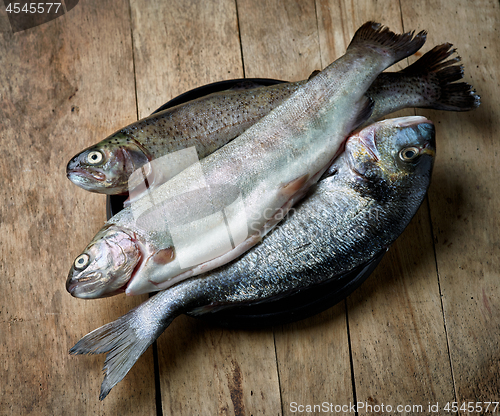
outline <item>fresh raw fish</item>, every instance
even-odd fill
[[[334,280],[344,285],[342,278],[357,268],[369,264],[389,247],[404,230],[422,202],[429,185],[435,153],[434,125],[424,117],[406,117],[387,120],[369,126],[348,138],[344,151],[328,170],[328,175],[310,189],[308,196],[293,208],[285,220],[264,238],[261,244],[254,247],[240,258],[206,274],[186,280],[159,293],[115,321],[98,328],[81,339],[71,350],[71,354],[94,354],[107,353],[104,367],[105,377],[102,384],[100,398],[104,399],[109,392],[127,373],[141,355],[178,315],[185,313],[193,315],[209,315],[214,312],[239,306],[289,296],[315,285]]]
[[[265,86],[245,82],[237,88],[215,93],[157,112],[122,129],[98,143],[84,150],[71,159],[67,167],[67,177],[77,185],[89,191],[108,194],[126,194],[138,184],[129,180],[132,174],[149,162],[180,150],[191,147],[195,147],[198,159],[202,159],[236,137],[291,96],[299,87],[308,81],[304,81]],[[434,48],[404,70],[397,72],[385,72],[379,75],[365,94],[374,102],[374,111],[365,125],[371,124],[387,114],[408,107],[416,107],[455,111],[468,111],[479,106],[479,98],[467,83],[455,83],[464,76],[459,57],[444,61],[455,52],[451,44],[445,43]],[[145,171],[150,188],[169,179],[165,173],[152,175],[149,166]],[[171,167],[168,171],[172,174],[179,173]]]
[[[384,69],[419,49],[425,41],[425,35],[409,33],[397,35],[375,23],[369,21],[357,31],[345,54],[303,85],[287,100],[235,139],[197,163],[194,148],[183,149],[175,154],[177,162],[184,160],[188,167],[160,186],[109,220],[85,250],[75,261],[68,277],[67,288],[73,295],[86,298],[99,297],[122,292],[132,295],[162,290],[182,280],[216,268],[236,258],[256,244],[271,230],[320,178],[340,152],[349,133],[369,118],[374,104],[365,94],[372,83]],[[115,261],[113,268],[106,264],[110,259]]]

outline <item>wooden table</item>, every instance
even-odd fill
[[[32,29],[12,33],[4,6],[0,11],[0,88],[1,182],[0,231],[0,415],[130,415],[233,415],[321,414],[298,405],[347,405],[359,402],[393,408],[393,414],[414,414],[439,401],[440,415],[446,402],[500,401],[500,231],[500,171],[498,167],[500,119],[499,50],[500,4],[496,1],[415,1],[252,0],[158,1],[136,0],[84,0],[62,17]],[[65,280],[72,262],[105,221],[105,196],[84,192],[65,179],[65,164],[74,154],[128,124],[147,115],[169,99],[189,89],[214,81],[244,77],[265,77],[299,81],[342,55],[355,30],[367,20],[379,21],[396,31],[426,29],[429,33],[424,52],[439,43],[450,42],[456,46],[465,66],[464,80],[473,84],[482,98],[481,108],[469,113],[418,111],[436,123],[438,153],[430,193],[415,218],[366,283],[344,302],[318,316],[293,324],[260,331],[225,330],[184,316],[177,319],[158,340],[155,355],[151,347],[103,402],[98,401],[104,356],[70,356],[67,351],[85,333],[115,319],[147,298],[118,297],[86,301],[73,298],[65,291]],[[382,407],[364,408],[358,414],[376,414]]]

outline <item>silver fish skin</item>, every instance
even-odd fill
[[[159,293],[115,321],[95,330],[84,337],[70,350],[71,354],[90,354],[107,353],[104,368],[105,376],[101,389],[100,400],[104,399],[111,389],[123,378],[139,357],[179,314],[209,314],[215,310],[280,297],[328,280],[341,278],[343,274],[370,261],[372,257],[387,249],[403,231],[422,203],[429,185],[435,153],[434,125],[428,120],[417,116],[382,121],[353,134],[347,141],[345,150],[329,170],[330,174],[313,187],[306,198],[293,209],[287,218],[257,245],[236,261],[201,276],[189,279]]]
[[[303,81],[260,87],[252,84],[239,88],[211,94],[153,114],[122,129],[107,138],[75,155],[67,164],[67,176],[74,184],[92,192],[111,194],[125,194],[129,192],[129,179],[132,173],[150,161],[180,150],[195,146],[199,160],[205,157],[236,137],[291,96],[299,87],[308,81]],[[369,125],[388,114],[409,107],[429,108],[453,111],[469,111],[479,106],[479,98],[467,83],[454,83],[463,77],[463,67],[457,63],[461,60],[457,57],[444,61],[456,51],[449,42],[435,47],[407,68],[395,73],[381,73],[365,94],[374,102],[373,113],[364,125]],[[148,175],[149,186],[170,179],[162,176]]]
[[[306,81],[294,83],[285,83],[266,87],[243,89],[235,89],[211,94],[151,115],[127,126],[98,143],[85,149],[73,157],[67,164],[67,177],[78,186],[91,192],[110,194],[124,194],[129,192],[129,179],[131,174],[149,161],[186,148],[195,147],[199,158],[203,158],[236,137],[292,95]]]
[[[141,198],[129,209],[123,209],[104,226],[114,233],[121,229],[130,242],[137,245],[142,257],[126,287],[126,294],[134,295],[161,290],[189,277],[212,270],[238,257],[254,245],[281,220],[287,212],[323,174],[340,150],[350,131],[370,117],[373,103],[365,96],[366,91],[381,71],[419,49],[425,40],[423,33],[414,37],[412,33],[397,35],[375,23],[369,21],[357,31],[344,56],[330,65],[300,88],[287,100],[238,137],[199,162],[191,165],[146,196]],[[75,265],[70,272],[68,287],[73,295],[84,292],[81,287],[89,283],[95,275],[100,277],[114,266],[102,270],[88,253],[94,246],[102,243],[94,240],[84,253],[88,262]],[[232,203],[211,215],[206,215],[206,208],[232,199]],[[105,293],[110,293],[120,288],[109,285]],[[208,196],[197,190],[210,189]],[[180,222],[180,218],[191,219],[189,223]],[[176,197],[194,191],[182,198]],[[84,281],[78,289],[78,281]]]

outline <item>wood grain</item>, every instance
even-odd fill
[[[167,101],[182,93],[205,84],[233,78],[243,78],[235,1],[229,0],[207,1],[188,1],[150,2],[142,0],[131,0],[131,7],[138,105],[140,118],[147,116]]]
[[[402,235],[392,247],[371,277],[348,299],[349,311],[349,325],[352,344],[357,401],[374,405],[423,405],[454,400],[452,379],[442,312],[426,203],[424,203],[420,211]],[[410,411],[401,411],[396,414],[416,414],[412,407]],[[376,411],[360,411],[360,414],[377,414]]]
[[[255,414],[272,415],[280,413],[280,395],[273,339],[271,330],[248,331],[223,329],[183,316],[174,321],[160,340],[159,345],[162,396],[163,402],[162,406],[165,414],[200,415],[211,414],[238,415]]]
[[[103,357],[70,357],[68,350],[85,333],[121,315],[142,299],[118,299],[87,301],[73,298],[65,291],[65,279],[74,259],[98,230],[105,219],[104,198],[79,189],[65,178],[66,163],[77,151],[99,140],[136,117],[128,3],[116,1],[104,1],[92,4],[83,3],[65,16],[26,31],[12,34],[2,12],[1,18],[1,34],[0,107],[3,151],[0,164],[2,180],[0,226],[2,237],[0,244],[0,318],[2,335],[0,339],[1,379],[0,414],[26,415],[109,414],[155,414],[152,353],[146,353],[129,376],[103,404],[98,401]]]
[[[428,2],[427,7],[441,10],[439,15],[447,17],[445,21],[441,17],[425,13],[411,2],[402,1],[403,15],[414,24],[425,26],[429,31],[429,42],[451,41],[457,47],[465,67],[465,80],[474,84],[482,99],[481,107],[475,112],[459,114],[428,112],[437,125],[437,142],[439,154],[429,195],[431,215],[436,245],[436,253],[457,402],[498,401],[500,389],[500,371],[499,364],[500,322],[499,251],[500,199],[498,188],[500,173],[495,158],[500,149],[497,137],[500,110],[498,56],[499,58],[498,31],[500,20],[500,8],[498,2],[488,1],[475,2],[472,9],[467,2],[451,5],[446,2]]]
[[[275,329],[274,333],[281,394],[281,407],[284,414],[291,414],[295,405],[320,403],[326,399],[335,397],[338,402],[347,403],[353,399],[345,314],[343,304],[316,317]],[[318,27],[314,1],[287,1],[265,2],[265,7],[260,1],[238,0],[238,12],[246,77],[268,77],[287,80],[305,79],[315,70],[323,68],[326,64],[321,62]]]
[[[258,1],[254,0],[237,0],[242,49],[246,77],[272,78],[290,81],[295,81],[306,79],[313,71],[322,69],[319,52],[319,42],[314,0],[299,1],[273,0]]]
[[[348,310],[349,328],[351,343],[356,401],[374,406],[383,403],[392,405],[412,403],[421,404],[453,397],[450,366],[447,357],[447,348],[433,253],[430,223],[424,204],[405,234],[398,240],[368,281],[348,299]],[[399,2],[363,2],[363,8],[348,2],[339,3],[323,1],[318,6],[323,58],[332,59],[329,51],[335,51],[347,46],[356,28],[368,20],[380,22],[395,31],[403,31]],[[376,414],[369,408],[359,408],[359,414]],[[405,66],[406,60],[389,69],[393,71]],[[389,117],[412,114],[407,110]],[[420,272],[415,272],[415,265],[419,266]],[[419,257],[405,254],[418,253]],[[412,238],[405,238],[410,233]]]
[[[162,405],[165,412],[171,414],[276,414],[280,405],[273,337],[270,330],[257,334],[211,328],[192,319],[181,317],[168,328],[158,342]],[[228,1],[208,2],[191,2],[179,1],[166,3],[162,6],[145,1],[133,1],[132,6],[133,32],[138,101],[141,116],[145,115],[174,96],[197,86],[226,79],[243,77],[235,2]],[[164,98],[158,99],[148,91],[156,91]],[[154,36],[155,42],[148,41]]]
[[[82,1],[62,18],[13,35],[4,9],[0,8],[0,135],[4,146],[0,158],[0,235],[0,377],[0,415],[119,414],[243,414],[293,414],[290,403],[317,405],[326,402],[343,405],[356,400],[367,404],[414,405],[451,401],[498,401],[500,389],[499,363],[500,325],[499,250],[500,202],[497,134],[500,117],[499,50],[500,4],[494,0],[470,2],[370,0],[356,2],[325,0],[237,0],[149,2],[145,0]],[[436,122],[438,154],[429,197],[400,239],[396,242],[372,276],[347,301],[315,317],[291,325],[258,331],[225,330],[184,316],[177,319],[158,340],[159,391],[155,389],[153,352],[149,349],[103,402],[98,401],[104,357],[70,357],[67,350],[83,335],[121,315],[145,299],[123,297],[89,301],[71,298],[63,286],[71,263],[105,220],[104,197],[81,190],[65,179],[65,164],[75,153],[152,111],[173,97],[189,89],[214,81],[246,76],[298,80],[329,64],[344,52],[356,28],[367,20],[379,21],[394,30],[428,30],[428,40],[422,51],[447,41],[455,44],[465,66],[465,80],[473,84],[483,98],[479,110],[462,114],[417,110]],[[416,414],[413,409],[393,414]],[[156,396],[161,400],[161,409],[156,409]],[[359,415],[377,413],[360,409]]]

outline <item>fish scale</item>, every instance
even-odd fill
[[[74,183],[90,191],[111,194],[129,193],[129,177],[145,163],[181,149],[195,146],[199,160],[203,158],[236,137],[292,95],[306,80],[294,83],[284,83],[260,88],[254,83],[240,82],[241,88],[234,88],[185,102],[172,108],[163,106],[152,115],[136,122],[81,152],[68,163],[67,175]],[[448,42],[434,48],[407,68],[396,73],[381,73],[365,94],[371,98],[375,105],[372,115],[365,126],[392,112],[409,107],[421,107],[457,111],[471,110],[479,105],[479,97],[472,92],[470,85],[463,83],[452,83],[462,78],[463,73],[458,57],[445,61],[455,51]],[[97,164],[86,162],[90,152],[100,152],[104,159]],[[131,162],[125,168],[119,157],[120,152],[128,152]],[[151,186],[169,178],[159,177],[157,182],[150,176],[147,183]],[[176,102],[193,95],[198,89],[172,100]],[[180,132],[177,136],[171,134],[172,130]],[[222,123],[221,114],[226,114]],[[208,85],[204,90],[214,88]],[[227,81],[218,84],[226,85]]]
[[[257,95],[251,91],[235,92],[223,95],[219,93],[221,99],[205,102],[201,108],[196,101],[187,104],[180,118],[174,113],[168,111],[154,114],[130,127],[123,128],[119,132],[140,141],[154,157],[159,157],[165,154],[165,147],[171,152],[184,148],[186,141],[192,142],[194,137],[199,154],[208,154],[220,147],[235,136],[227,127],[239,124],[241,132],[254,123],[254,119],[262,117],[275,107],[275,103],[281,102],[298,88],[298,85],[289,84],[279,87],[269,88],[266,95]],[[227,135],[221,134],[217,139],[208,143],[202,140],[206,137],[211,137],[221,131],[227,131]]]
[[[185,313],[195,316],[210,316],[225,310],[228,316],[235,308],[275,301],[329,281],[333,298],[337,293],[345,295],[356,286],[360,276],[351,272],[358,270],[366,279],[366,271],[404,230],[422,202],[429,185],[435,152],[434,129],[433,124],[423,117],[406,117],[376,123],[353,135],[348,139],[344,153],[336,160],[332,175],[325,178],[312,188],[307,198],[298,204],[284,221],[264,238],[261,244],[254,247],[239,259],[206,274],[186,280],[159,293],[117,320],[93,331],[80,340],[71,350],[71,354],[107,353],[104,369],[105,373],[100,398],[104,399],[114,385],[123,378],[139,357],[179,314]],[[392,184],[386,200],[383,204],[371,197],[382,180]],[[413,160],[400,161],[401,150],[409,147],[418,149]],[[380,157],[376,160],[366,144],[377,149]],[[365,180],[365,176],[378,177],[379,181]]]
[[[369,118],[374,104],[364,95],[371,84],[384,69],[419,49],[425,41],[425,33],[397,35],[378,24],[369,21],[357,31],[345,54],[303,85],[287,100],[235,139],[197,163],[192,164],[112,218],[85,251],[87,264],[74,264],[66,285],[73,295],[85,297],[97,297],[124,290],[130,296],[164,289],[185,279],[211,270],[235,259],[260,241],[321,176],[336,156],[349,132]],[[113,279],[103,279],[104,272],[96,270],[100,243],[106,241],[106,233],[116,233],[121,231],[126,235],[131,245],[139,247],[140,259],[130,259],[138,264],[125,287],[122,282],[128,278],[114,271]],[[235,199],[221,211],[204,214],[215,201],[228,199],[227,195],[236,195]],[[182,210],[193,216],[193,221],[187,224],[179,224],[171,214]],[[170,263],[158,262],[158,253],[168,249],[172,254]],[[216,189],[218,194],[206,194],[195,189]],[[188,192],[190,197],[179,199],[179,195]]]
[[[412,34],[397,35],[371,22],[358,29],[345,55],[330,65],[300,88],[287,100],[237,138],[200,161],[203,177],[209,185],[234,187],[240,190],[244,210],[236,215],[247,218],[247,237],[233,248],[218,250],[211,261],[202,253],[197,265],[185,267],[176,259],[159,269],[152,260],[141,264],[126,288],[126,294],[138,294],[163,289],[181,280],[210,270],[236,258],[256,243],[278,222],[274,217],[276,213],[284,213],[304,195],[308,188],[319,179],[337,153],[349,132],[370,117],[373,103],[365,97],[365,93],[379,73],[389,66],[419,49],[425,40],[423,33],[414,38]],[[190,166],[154,191],[156,200],[166,201],[174,197],[185,184],[196,180],[198,173],[197,167]],[[215,234],[224,232],[226,224],[219,219],[217,223],[210,223],[190,231],[194,239],[204,240],[210,246]],[[194,198],[192,204],[182,208],[196,215],[200,203]],[[178,247],[172,239],[164,238],[163,248],[172,247],[177,251]],[[147,211],[142,205],[150,203],[146,197],[136,201],[136,209]]]

